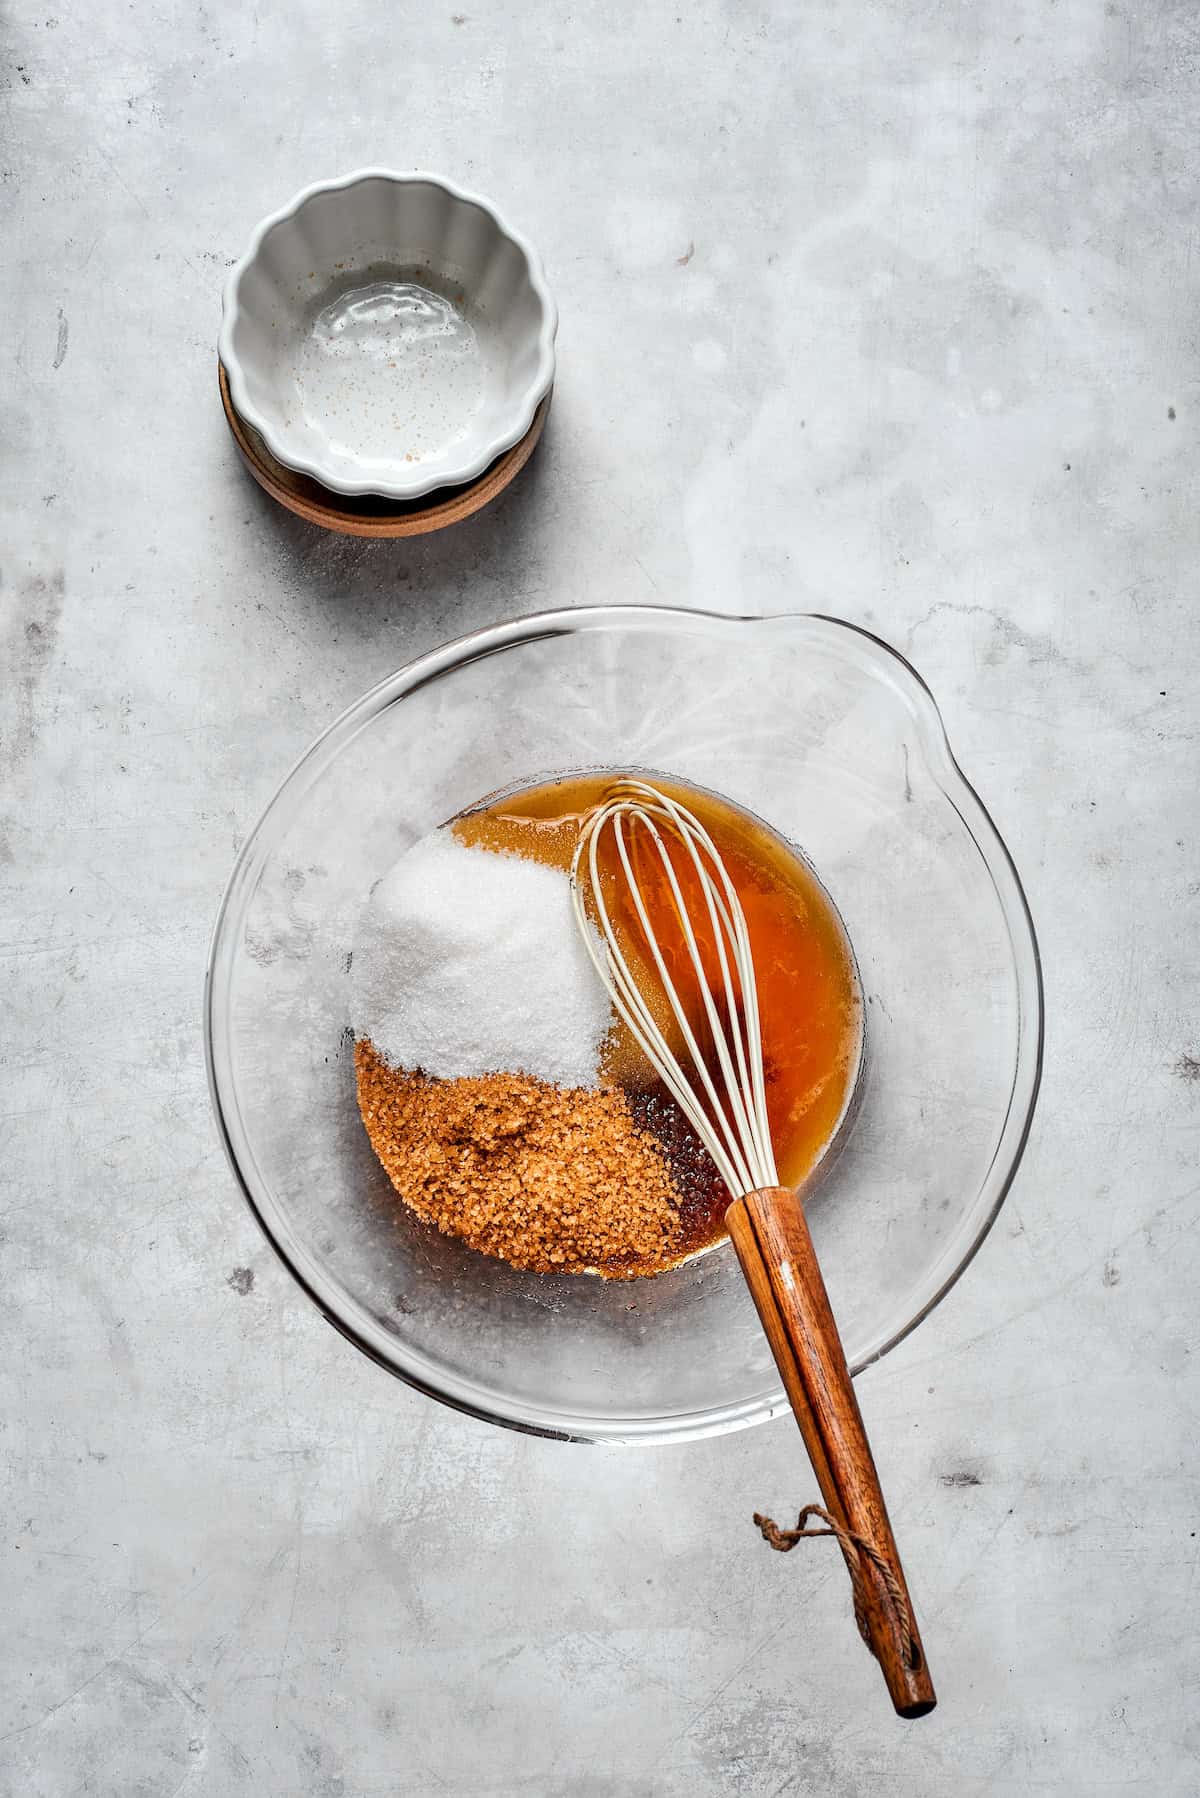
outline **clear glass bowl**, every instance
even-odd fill
[[[1028,906],[1005,845],[954,760],[932,695],[906,662],[867,632],[819,615],[745,619],[658,608],[603,607],[542,614],[481,631],[422,658],[377,686],[327,730],[286,779],[242,850],[216,922],[206,989],[206,1041],[213,1102],[227,1151],[248,1202],[283,1262],[335,1326],[380,1364],[426,1393],[492,1422],[590,1443],[663,1443],[749,1426],[787,1408],[775,1367],[729,1244],[654,1279],[628,1283],[519,1273],[425,1227],[395,1200],[358,1119],[348,1012],[348,964],[359,911],[373,883],[411,840],[494,790],[574,768],[655,768],[717,791],[759,814],[805,850],[838,906],[857,953],[866,1004],[867,1053],[857,1116],[841,1152],[806,1196],[810,1223],[852,1368],[858,1372],[904,1337],[946,1293],[979,1247],[1002,1203],[1025,1145],[1041,1072],[1041,970]]]

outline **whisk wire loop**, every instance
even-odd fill
[[[695,1108],[695,1099],[649,1006],[645,1002],[623,953],[608,954],[608,945],[617,942],[601,880],[598,864],[598,829],[589,843],[588,869],[602,942],[598,951],[590,931],[584,931],[584,939],[596,969],[607,987],[618,1012],[677,1102],[690,1118]],[[739,1180],[722,1143],[710,1144],[720,1172],[727,1185]],[[659,956],[660,979],[677,1019],[681,1009],[671,981]],[[648,922],[637,881],[631,880],[631,895],[646,927]],[[576,885],[576,912],[581,918],[587,915]],[[686,1039],[691,1031],[685,1016],[681,1027]]]
[[[721,1133],[727,1150],[740,1176],[750,1177],[743,1148],[746,1137],[746,1116],[721,1022],[704,974],[695,935],[670,855],[652,818],[640,812],[631,816],[646,823],[659,856],[671,892],[673,905],[700,991],[722,1078],[734,1111],[733,1120],[726,1117],[720,1105],[717,1090],[650,925],[639,884],[633,873],[622,816],[615,817],[614,830],[622,863],[634,902],[671,1008],[686,1043],[699,1078],[712,1106],[710,1115]],[[727,957],[711,889],[702,881],[702,890],[720,960],[724,992],[729,999],[732,989]],[[744,1053],[739,1032],[735,1031],[736,1056],[744,1072]]]
[[[767,1114],[759,1008],[749,931],[741,901],[717,848],[699,820],[688,809],[654,787],[630,779],[585,822],[572,867],[573,904],[587,950],[621,1018],[707,1148],[733,1198],[778,1182]],[[644,827],[661,866],[699,995],[717,1066],[715,1079],[657,938],[634,862],[633,829]],[[604,889],[599,855],[606,830],[611,834],[624,885],[700,1090],[689,1079],[642,993],[625,952]],[[716,957],[723,1012],[712,990],[667,834],[684,849],[696,878]]]

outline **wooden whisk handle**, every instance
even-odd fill
[[[936,1698],[913,1614],[901,1563],[837,1327],[799,1197],[784,1188],[767,1188],[748,1195],[729,1206],[726,1223],[804,1439],[825,1505],[838,1525],[847,1559],[857,1552],[857,1564],[851,1568],[862,1631],[879,1662],[897,1713],[911,1719],[933,1710]]]

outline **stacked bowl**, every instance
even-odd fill
[[[523,465],[541,433],[554,376],[555,309],[536,250],[488,203],[438,176],[371,169],[311,186],[260,225],[227,282],[219,347],[223,398],[230,425],[253,474],[283,503],[329,513],[315,521],[350,530],[355,519],[377,526],[358,534],[410,534],[415,523],[427,530],[486,503]]]

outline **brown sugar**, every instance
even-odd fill
[[[638,1126],[620,1089],[565,1089],[525,1075],[504,1074],[441,1080],[389,1066],[366,1039],[355,1047],[359,1107],[373,1147],[398,1194],[414,1212],[478,1250],[534,1272],[574,1272],[592,1268],[609,1277],[630,1277],[671,1265],[682,1252],[677,1196],[662,1147]]]

